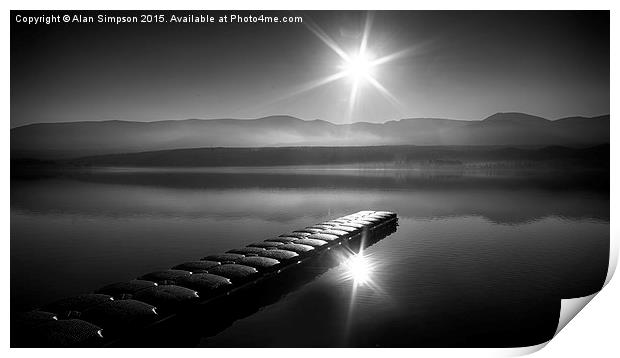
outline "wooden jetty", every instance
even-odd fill
[[[199,260],[182,263],[166,270],[148,273],[130,281],[107,285],[94,292],[60,300],[28,312],[11,314],[11,347],[93,347],[116,346],[147,346],[163,344],[159,337],[173,345],[186,345],[195,330],[201,337],[216,334],[235,320],[252,313],[263,305],[276,301],[291,288],[305,283],[338,263],[333,261],[310,273],[305,267],[314,262],[332,259],[331,254],[341,251],[355,251],[373,244],[395,231],[398,219],[396,213],[384,211],[362,211],[324,222],[223,253],[206,256]]]

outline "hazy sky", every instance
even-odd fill
[[[338,72],[343,60],[307,28],[311,20],[348,53],[359,47],[366,17],[364,12],[309,12],[301,13],[257,11],[253,14],[304,16],[304,24],[70,24],[28,25],[15,23],[16,14],[35,16],[32,12],[11,12],[11,127],[37,122],[119,119],[142,121],[194,118],[254,118],[276,114],[286,114],[305,119],[323,119],[338,123],[346,122],[352,81],[347,77],[310,91],[290,96],[303,85]],[[480,119],[497,112],[520,111],[552,119],[574,115],[591,116],[609,113],[609,12],[446,12],[400,11],[374,13],[367,49],[376,59],[409,48],[407,55],[373,68],[373,75],[399,102],[390,101],[368,82],[361,81],[359,96],[350,120],[377,122],[408,117],[436,117],[462,119]],[[202,12],[216,17],[230,12]]]

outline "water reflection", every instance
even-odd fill
[[[421,172],[331,171],[256,173],[231,172],[219,173],[192,171],[186,173],[179,170],[135,171],[125,169],[121,171],[78,171],[42,179],[38,177],[25,180],[13,180],[11,184],[11,205],[13,209],[34,213],[71,214],[99,217],[103,215],[118,218],[148,215],[161,218],[180,217],[246,218],[250,216],[257,219],[282,222],[293,221],[300,216],[323,217],[326,208],[345,214],[349,211],[356,211],[361,202],[391,208],[401,216],[421,218],[436,218],[465,215],[478,215],[498,223],[517,224],[552,215],[576,219],[596,219],[609,220],[609,207],[600,203],[609,200],[609,173],[590,172],[572,173],[534,173],[530,175],[484,175],[477,173],[471,175]]]
[[[364,257],[363,252],[358,253],[360,254],[353,255],[348,258],[343,263],[347,271],[348,278],[353,280],[354,285],[364,285],[368,283],[371,279],[372,265],[368,258]]]
[[[94,290],[108,283],[130,279],[147,272],[167,268],[182,262],[223,251],[366,208],[391,210],[399,213],[399,231],[364,251],[363,256],[373,265],[364,284],[355,284],[345,265],[337,265],[280,298],[275,305],[263,305],[217,334],[192,337],[179,345],[198,345],[207,347],[272,346],[294,347],[375,346],[504,346],[537,344],[554,333],[560,298],[585,296],[598,290],[605,279],[609,254],[609,173],[511,175],[492,173],[441,173],[321,171],[242,172],[120,171],[62,173],[44,177],[13,178],[11,184],[11,309],[26,309],[60,298]]]

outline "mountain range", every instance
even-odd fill
[[[439,146],[449,145],[538,146],[560,145],[565,146],[586,146],[609,143],[610,129],[609,115],[594,117],[571,117],[553,120],[521,113],[498,113],[478,121],[432,118],[410,118],[379,123],[357,122],[349,124],[336,124],[321,120],[303,120],[289,116],[273,116],[256,119],[215,119],[209,120],[197,119],[139,122],[115,120],[32,124],[11,129],[11,159],[31,158],[38,159],[64,159],[95,155],[196,148],[231,147],[249,148],[254,147],[339,146],[375,146],[398,145]]]

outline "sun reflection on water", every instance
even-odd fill
[[[359,254],[353,255],[347,259],[344,263],[346,270],[347,277],[353,280],[356,285],[363,285],[369,283],[371,278],[372,268],[371,262],[360,252]]]
[[[371,256],[365,254],[362,249],[357,253],[351,251],[342,257],[341,261],[344,269],[341,278],[345,282],[352,282],[348,309],[343,338],[343,344],[347,345],[352,324],[354,320],[356,307],[358,304],[359,294],[374,296],[377,293],[382,294],[382,291],[373,278],[373,273],[378,266]]]

